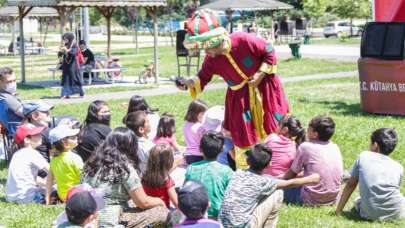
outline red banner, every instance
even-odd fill
[[[358,60],[359,76],[360,84],[361,106],[363,111],[371,113],[388,114],[405,115],[405,61],[380,60],[368,58],[364,58]]]
[[[405,0],[374,0],[374,9],[375,21],[380,22],[405,22]]]

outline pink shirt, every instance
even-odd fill
[[[304,176],[307,176],[317,172],[320,176],[320,183],[313,185],[306,185],[301,188],[301,197],[305,205],[314,205],[331,204],[335,203],[340,189],[341,180],[343,173],[343,163],[341,153],[337,145],[330,141],[326,142],[318,141],[311,141],[309,142],[304,142],[299,146],[296,157],[292,163],[291,170],[296,173],[304,171]]]
[[[183,128],[183,132],[185,140],[186,148],[184,155],[191,155],[202,156],[202,154],[199,149],[200,143],[202,136],[202,132],[201,127],[202,129],[202,124],[197,122],[198,123],[192,123],[187,121],[186,120]]]
[[[281,135],[275,134],[271,134],[266,138],[265,142],[268,147],[272,149],[272,153],[271,164],[265,168],[264,173],[274,176],[278,176],[287,172],[291,165],[296,155],[296,145],[295,141]]]
[[[176,147],[177,143],[176,144],[176,139],[173,134],[173,136],[171,137],[156,137],[153,139],[153,143],[156,144],[166,144],[170,145],[173,149],[173,150],[177,150],[178,148]]]

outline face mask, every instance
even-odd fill
[[[100,118],[101,122],[105,123],[105,124],[109,125],[111,118],[111,114],[106,114],[104,115],[100,115]]]
[[[5,91],[11,94],[15,94],[16,93],[17,85],[15,82],[13,83],[8,83],[5,89]]]

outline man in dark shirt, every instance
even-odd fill
[[[94,68],[95,66],[95,60],[94,55],[91,50],[87,48],[86,43],[84,40],[80,40],[79,42],[79,46],[82,52],[84,59],[84,67],[89,67]],[[83,75],[84,78],[89,78],[89,74],[86,72],[84,72]]]

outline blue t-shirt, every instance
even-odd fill
[[[231,139],[227,138],[225,138],[224,142],[223,151],[218,155],[217,160],[221,164],[229,166],[229,164],[228,160],[227,155],[231,149],[232,150],[234,147],[234,145]]]

